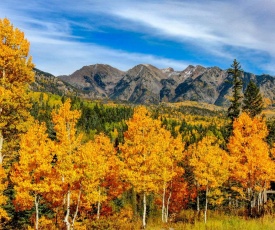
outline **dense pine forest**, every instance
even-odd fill
[[[275,121],[267,112],[265,103],[255,83],[250,82],[244,94],[241,94],[242,82],[242,71],[240,63],[235,60],[227,72],[232,78],[233,89],[229,109],[207,106],[200,106],[194,102],[176,103],[161,103],[157,105],[146,106],[105,101],[92,101],[72,95],[60,95],[47,92],[34,92],[28,87],[34,80],[34,65],[29,54],[30,44],[19,29],[13,27],[7,18],[0,20],[0,178],[0,224],[2,229],[197,229],[272,229],[275,212],[274,194],[268,192],[273,189],[275,170]]]

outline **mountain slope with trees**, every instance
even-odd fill
[[[151,65],[145,64],[140,64],[125,72],[116,69],[108,65],[96,64],[97,65],[85,66],[71,75],[59,77],[59,79],[72,85],[77,89],[78,95],[92,99],[108,99],[145,104],[164,102],[178,102],[188,100],[193,101],[204,102],[221,106],[228,106],[230,103],[230,97],[232,94],[232,86],[228,83],[232,81],[232,77],[228,74],[226,70],[222,70],[217,67],[206,68],[201,66],[188,66],[184,71],[175,71],[171,68],[163,69],[159,69]],[[243,93],[247,87],[248,83],[252,80],[258,86],[263,97],[268,99],[272,104],[275,99],[275,78],[268,75],[255,75],[251,73],[244,72],[242,75],[243,85],[241,92]]]

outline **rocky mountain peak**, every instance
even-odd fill
[[[148,64],[141,64],[137,65],[125,72],[119,70],[111,66],[102,64],[85,66],[68,76],[61,76],[60,79],[80,90],[87,98],[110,98],[116,100],[124,100],[136,103],[158,103],[162,101],[168,101],[172,102],[188,100],[203,102],[219,105],[228,105],[228,97],[231,92],[231,86],[228,82],[228,75],[226,71],[216,67],[207,67],[190,65],[182,71],[176,71],[170,67],[163,69],[159,69],[152,65]],[[263,96],[275,101],[275,78],[268,75],[263,75],[259,76],[248,73],[244,73],[244,86],[243,90],[245,90],[247,84],[251,79],[255,81],[260,88]]]
[[[170,73],[174,72],[174,69],[170,67],[163,69],[161,69],[162,72],[168,74],[166,73]]]

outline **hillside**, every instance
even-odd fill
[[[225,70],[215,67],[207,68],[200,66],[188,66],[184,71],[175,71],[171,68],[163,69],[159,69],[151,65],[143,64],[138,65],[127,71],[123,72],[108,66],[108,72],[105,65],[96,64],[98,65],[86,66],[69,76],[62,76],[61,79],[72,84],[80,90],[88,90],[91,97],[107,97],[116,100],[120,100],[129,101],[135,103],[158,103],[163,101],[168,102],[179,102],[187,100],[209,103],[221,106],[228,105],[228,101],[231,91],[231,86],[228,82],[230,81]],[[244,90],[250,79],[254,80],[260,88],[263,96],[271,100],[275,100],[275,80],[272,76],[266,75],[256,75],[249,73],[244,73]],[[103,75],[105,81],[100,81]]]
[[[188,66],[184,71],[176,71],[171,68],[159,69],[151,65],[145,64],[140,64],[125,72],[108,65],[97,64],[95,65],[85,66],[68,76],[60,76],[56,78],[52,75],[36,69],[36,83],[32,85],[32,89],[36,91],[46,91],[63,95],[77,95],[84,98],[93,99],[107,99],[142,104],[157,104],[161,102],[174,102],[193,101],[200,102],[222,106],[228,106],[231,93],[230,79],[225,70],[215,67],[207,68],[200,66]],[[244,72],[243,79],[244,84],[243,91],[251,79],[256,82],[264,98],[269,99],[272,103],[275,99],[275,78],[269,75],[257,75],[250,73]]]
[[[31,84],[31,89],[36,92],[48,92],[59,95],[73,95],[77,94],[78,90],[74,87],[68,83],[60,79],[49,73],[40,70],[35,68],[34,70],[35,74],[35,80],[36,81]]]

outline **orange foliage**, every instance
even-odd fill
[[[268,134],[267,128],[264,120],[260,117],[250,118],[247,113],[242,113],[239,118],[236,119],[233,124],[233,135],[229,138],[228,148],[232,157],[231,172],[231,179],[240,183],[242,187],[234,187],[231,189],[238,191],[241,196],[249,200],[253,197],[255,192],[259,192],[267,188],[271,179],[274,178],[274,163],[271,159],[268,144],[264,141]]]

